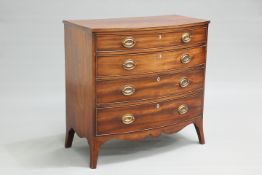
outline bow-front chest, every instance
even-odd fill
[[[65,29],[66,100],[66,136],[65,147],[71,147],[74,133],[88,140],[90,151],[90,168],[96,168],[98,154],[101,144],[111,139],[139,140],[151,136],[159,136],[162,132],[167,134],[177,132],[189,124],[194,123],[200,144],[204,144],[203,123],[203,117],[204,91],[206,60],[208,27],[209,21],[174,15],[170,16],[163,16],[131,18],[89,20],[72,20],[64,21]]]

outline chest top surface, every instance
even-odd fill
[[[185,27],[195,25],[201,25],[209,23],[209,21],[207,20],[200,19],[182,16],[176,15],[167,15],[165,16],[157,16],[143,17],[121,18],[106,19],[84,20],[65,20],[64,23],[67,24],[71,24],[76,25],[80,27],[86,28],[94,32],[105,31],[114,31],[131,30],[135,30],[139,29],[146,30],[155,29],[168,28]]]

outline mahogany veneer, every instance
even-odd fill
[[[92,20],[72,20],[64,21],[65,29],[66,88],[66,129],[65,148],[71,147],[74,135],[75,134],[88,140],[90,152],[90,168],[96,168],[97,160],[100,146],[108,140],[113,139],[139,140],[151,136],[156,137],[164,133],[168,134],[177,132],[189,124],[194,123],[200,143],[204,145],[203,120],[204,86],[206,62],[207,34],[209,21],[175,15],[165,16]]]

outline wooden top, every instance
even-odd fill
[[[195,25],[201,25],[209,23],[209,21],[205,20],[187,17],[183,16],[175,15],[170,15],[166,16],[155,16],[145,17],[123,18],[102,19],[88,20],[68,20],[62,21],[66,24],[70,24],[77,25],[77,26],[89,29],[92,31],[96,32],[103,31],[114,31],[131,30],[135,30],[139,29],[146,30],[154,29],[169,28],[183,27]]]

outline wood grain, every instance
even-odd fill
[[[97,103],[100,104],[121,102],[130,101],[128,102],[146,99],[160,98],[162,97],[185,93],[188,91],[192,91],[203,87],[204,70],[200,68],[194,70],[188,71],[184,71],[174,74],[167,74],[161,73],[150,76],[135,78],[130,79],[120,78],[116,80],[97,81]],[[136,89],[135,90],[134,94],[129,96],[122,95],[122,89],[126,86],[130,86]],[[191,82],[188,86],[184,88],[180,87],[180,82],[182,78],[186,78]],[[157,81],[159,77],[160,81]]]
[[[64,20],[64,24],[65,23],[69,25],[72,25],[91,30],[94,32],[99,32],[106,33],[104,32],[126,31],[150,30],[154,30],[166,28],[180,28],[184,27],[193,26],[192,27],[200,25],[208,24],[209,22],[208,20],[204,20],[200,19],[192,18],[187,17],[178,15],[167,15],[163,16],[155,16],[141,17],[119,18],[104,19],[84,20]]]
[[[73,129],[81,137],[93,138],[94,132],[94,127],[93,123],[95,122],[95,63],[92,58],[94,57],[92,44],[93,40],[93,36],[91,32],[79,30],[79,29],[74,27],[65,25],[65,56],[66,78],[66,133]],[[71,134],[66,134],[69,136]]]
[[[204,43],[206,40],[206,27],[201,27],[194,29],[190,28],[186,28],[182,31],[178,30],[180,31],[173,30],[173,32],[168,33],[164,33],[160,31],[158,32],[160,33],[151,33],[149,32],[141,34],[135,34],[129,33],[131,34],[127,35],[125,33],[121,34],[120,32],[116,35],[97,35],[96,38],[96,47],[98,51],[110,51],[115,50],[113,51],[130,50],[135,50],[149,48],[157,48],[176,45],[187,45],[197,43]],[[126,48],[122,45],[122,41],[128,37],[133,37],[136,42],[135,46],[131,48]],[[182,34],[187,32],[190,33],[192,37],[191,42],[187,43],[182,42]]]
[[[205,63],[205,54],[206,46],[199,46],[197,47],[189,48],[167,51],[132,54],[117,55],[113,56],[97,56],[97,77],[112,76],[119,76],[132,75],[152,73],[157,73],[165,71],[188,68],[203,64]],[[125,61],[130,59],[133,60],[135,64],[135,68],[131,70],[127,70],[122,67]],[[181,64],[181,57],[186,54],[189,54],[192,59],[189,63],[185,64]]]
[[[96,139],[102,143],[104,143],[109,140],[113,139],[128,140],[132,141],[136,141],[144,139],[148,137],[158,137],[162,134],[172,134],[178,132],[186,126],[193,123],[199,119],[202,119],[202,116],[195,116],[197,117],[190,118],[186,120],[177,121],[171,125],[159,127],[157,128],[150,128],[145,130],[134,132],[130,132],[122,134],[113,134],[97,136]]]
[[[131,107],[114,108],[98,109],[97,112],[97,135],[110,134],[121,134],[123,133],[139,131],[151,128],[156,128],[165,126],[170,125],[179,121],[199,116],[201,115],[202,101],[202,92],[185,98],[181,99],[163,101],[157,102],[159,103],[154,103],[139,105]],[[128,124],[123,124],[121,119],[124,114],[130,114],[134,115],[135,119],[134,123]],[[180,115],[177,110],[180,105],[185,104],[188,106],[189,110],[186,114]],[[159,108],[157,107],[159,104]]]

